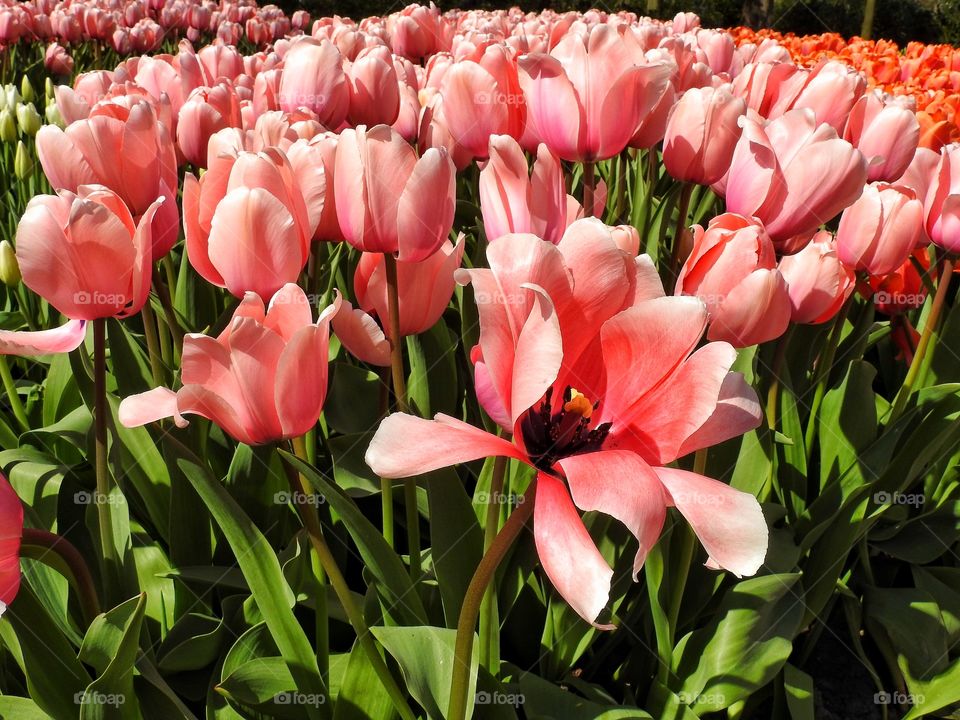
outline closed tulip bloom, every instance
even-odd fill
[[[455,205],[455,167],[444,149],[430,148],[419,159],[412,147],[392,128],[381,125],[368,129],[363,126],[342,131],[336,150],[335,197],[338,218],[344,237],[351,245],[364,252],[393,253],[400,261],[415,262],[426,259],[442,245],[452,227]]]
[[[634,63],[634,54],[617,29],[609,25],[597,25],[587,32],[566,34],[549,54],[535,53],[519,58],[520,82],[526,99],[528,118],[534,136],[563,159],[569,161],[595,161],[607,159],[621,152],[628,144],[644,118],[661,98],[669,81],[671,66],[665,63],[641,66]]]
[[[866,182],[867,166],[864,156],[849,143],[839,138],[831,126],[817,123],[813,110],[797,109],[766,123],[746,118],[742,118],[743,133],[735,149],[726,182],[726,208],[730,212],[759,218],[779,251],[788,254],[799,250],[820,225],[829,221],[858,198]]]
[[[837,250],[837,243],[828,231],[820,231],[800,252],[780,259],[779,270],[787,282],[791,308],[791,318],[793,322],[803,324],[819,324],[832,319],[855,288],[855,277],[854,272],[839,261]]]
[[[724,567],[741,576],[757,572],[767,548],[767,528],[755,497],[700,475],[667,467],[674,459],[755,428],[761,419],[756,396],[739,375],[728,371],[737,354],[727,343],[708,343],[697,349],[707,322],[706,307],[696,298],[666,297],[649,257],[630,258],[616,246],[608,230],[595,218],[573,223],[557,246],[527,234],[506,235],[488,245],[486,268],[459,271],[458,279],[473,286],[480,317],[479,345],[472,350],[478,399],[493,419],[511,434],[508,440],[441,413],[431,420],[396,412],[381,423],[366,453],[367,464],[383,478],[409,477],[454,464],[491,456],[511,457],[532,467],[536,474],[533,532],[540,565],[560,595],[586,621],[609,630],[599,617],[608,600],[613,573],[582,522],[579,511],[600,511],[623,523],[639,542],[632,566],[634,579],[661,533],[668,505],[677,507],[708,551],[708,568]]]
[[[197,414],[215,423],[238,442],[259,445],[300,436],[312,428],[321,414],[327,392],[329,331],[331,318],[339,311],[339,298],[321,312],[317,321],[313,322],[311,306],[302,288],[288,283],[274,295],[266,312],[262,299],[254,293],[247,292],[226,329],[216,338],[200,334],[188,334],[184,339],[181,373],[182,387],[176,392],[163,387],[126,398],[120,403],[119,418],[124,427],[135,427],[171,416],[179,427],[187,426],[183,414]]]
[[[780,337],[787,329],[791,315],[791,306],[786,283],[777,268],[775,249],[761,222],[730,213],[713,218],[706,229],[693,225],[693,250],[683,265],[677,281],[676,295],[697,295],[706,305],[710,320],[708,339],[728,342],[737,347],[746,347]]]
[[[183,195],[183,210],[187,252],[190,262],[203,278],[241,298],[249,291],[269,298],[285,284],[296,281],[309,256],[310,243],[322,215],[326,179],[318,152],[307,147],[306,141],[297,141],[285,152],[271,147],[259,153],[242,152],[212,157],[211,168],[198,180],[191,174],[186,174]]]
[[[74,65],[74,60],[64,47],[58,43],[51,43],[45,51],[44,62],[45,69],[52,75],[59,76],[68,76],[73,73]]]
[[[879,92],[871,92],[862,96],[853,107],[844,129],[843,137],[864,154],[868,162],[868,181],[894,182],[900,178],[909,165],[917,150],[921,128],[912,108],[894,98],[887,102]]]
[[[663,161],[668,173],[676,179],[706,185],[712,184],[723,177],[730,165],[730,161],[741,134],[739,120],[745,111],[745,102],[731,93],[730,86],[689,89],[676,104],[667,123],[663,147]]]
[[[833,60],[823,60],[809,74],[805,83],[790,108],[807,108],[814,111],[818,123],[826,123],[838,132],[842,132],[848,117],[855,103],[864,93],[866,86],[866,78],[860,73],[842,62]]]
[[[20,549],[23,530],[23,507],[19,498],[6,478],[0,475],[0,616],[4,613],[19,591],[21,579],[20,558]]]
[[[895,271],[908,257],[921,240],[923,229],[923,203],[909,187],[875,183],[866,186],[860,198],[842,213],[836,238],[838,258],[849,268],[859,271],[865,271],[871,275],[886,275]]]
[[[351,125],[393,124],[397,118],[400,108],[400,85],[392,55],[387,47],[380,46],[364,49],[346,69],[349,92],[349,105],[348,119]]]
[[[207,167],[207,148],[210,137],[219,130],[229,127],[242,127],[240,100],[236,90],[231,83],[224,81],[211,88],[196,88],[180,109],[177,124],[177,144],[186,161],[197,167]]]
[[[492,241],[508,233],[531,233],[552,243],[558,242],[568,224],[568,207],[570,199],[566,191],[563,170],[559,159],[543,143],[539,146],[531,174],[528,169],[527,160],[517,141],[505,134],[489,138],[489,160],[481,171],[479,182],[480,203],[487,240]]]
[[[317,41],[309,37],[294,42],[285,55],[278,96],[280,109],[289,113],[303,107],[316,113],[319,123],[332,130],[337,130],[343,123],[350,107],[350,90],[342,66],[342,57],[334,44],[327,40]]]
[[[945,145],[941,150],[939,162],[931,179],[925,200],[926,231],[932,242],[951,253],[960,253],[960,144]]]
[[[474,59],[466,59],[455,63],[444,73],[438,89],[443,98],[443,111],[446,125],[455,143],[465,149],[472,157],[487,158],[489,140],[492,135],[508,135],[518,140],[522,136],[526,122],[526,104],[520,87],[516,61],[511,51],[500,45],[489,45]]]
[[[156,199],[136,224],[124,201],[115,193],[102,185],[80,186],[76,194],[65,190],[56,195],[39,195],[31,200],[17,228],[16,251],[23,282],[68,318],[82,320],[128,316],[140,311],[148,297],[151,275],[151,226],[154,214],[165,198]]]
[[[81,185],[97,184],[106,186],[119,195],[137,220],[149,209],[157,198],[162,196],[172,199],[160,207],[154,215],[152,233],[152,259],[157,260],[167,254],[177,240],[179,232],[179,213],[175,201],[178,179],[174,146],[168,129],[160,123],[150,102],[140,101],[127,108],[116,104],[97,108],[88,119],[73,123],[65,131],[55,126],[46,126],[37,134],[37,150],[45,175],[54,189],[76,192]]]

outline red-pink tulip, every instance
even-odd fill
[[[339,311],[339,298],[321,312],[316,323],[312,319],[311,305],[301,288],[288,283],[274,295],[266,312],[262,299],[254,293],[247,293],[227,328],[216,338],[198,334],[187,335],[184,340],[181,374],[182,386],[177,393],[163,387],[123,399],[119,409],[119,419],[125,427],[134,427],[172,416],[179,427],[187,425],[184,414],[197,414],[210,420],[239,442],[257,445],[300,436],[312,428],[321,414],[327,391],[329,330],[331,318]]]
[[[617,29],[609,25],[597,25],[587,32],[566,34],[548,55],[536,53],[519,58],[520,82],[526,99],[528,118],[534,136],[565,161],[593,161],[607,159],[621,152],[665,91],[671,70],[668,64],[634,65],[634,54]]]
[[[661,531],[669,504],[688,520],[708,551],[709,567],[724,567],[742,576],[757,572],[767,548],[767,528],[755,497],[703,476],[665,467],[677,457],[743,433],[760,422],[759,404],[741,376],[728,371],[737,354],[727,343],[710,343],[696,350],[708,320],[705,306],[695,298],[663,297],[659,279],[649,257],[631,258],[616,247],[608,230],[596,219],[574,222],[557,246],[526,234],[504,236],[488,245],[489,269],[460,270],[460,279],[473,285],[480,316],[480,345],[474,349],[477,394],[489,414],[512,434],[513,442],[442,414],[431,421],[397,413],[382,422],[365,455],[369,466],[383,478],[406,477],[488,456],[507,456],[536,468],[534,535],[541,565],[561,596],[586,620],[595,624],[608,599],[612,572],[587,531],[576,509],[601,511],[623,522],[640,543],[633,565],[635,578]]]
[[[4,613],[17,594],[20,586],[21,577],[20,562],[20,549],[23,530],[23,507],[19,498],[5,477],[0,474],[0,616]]]
[[[878,92],[871,92],[862,96],[853,107],[844,129],[843,137],[864,154],[868,162],[868,181],[894,182],[902,176],[916,153],[919,140],[919,123],[913,109],[903,102],[901,98],[887,100]]]
[[[693,250],[681,269],[676,286],[676,295],[695,295],[706,304],[710,320],[708,339],[726,341],[737,347],[745,347],[777,338],[785,332],[789,324],[791,309],[786,283],[776,268],[776,258],[773,245],[761,222],[731,213],[726,213],[712,219],[705,231],[700,225],[693,226]]]
[[[77,194],[65,190],[56,195],[39,195],[31,200],[17,228],[16,253],[24,283],[68,318],[79,320],[129,316],[140,311],[147,299],[151,281],[151,227],[154,214],[164,198],[156,199],[136,223],[122,199],[114,192],[103,186],[89,185],[78,188]]]
[[[489,242],[509,233],[531,233],[552,243],[558,243],[569,222],[568,213],[571,199],[566,192],[563,170],[559,159],[543,143],[539,146],[531,175],[528,169],[526,157],[516,140],[506,135],[496,135],[489,139],[489,159],[480,174],[479,185],[480,203],[486,237]]]
[[[240,101],[235,88],[231,83],[224,81],[211,88],[197,88],[180,109],[177,125],[177,143],[186,161],[198,167],[207,167],[207,145],[211,136],[225,127],[242,127]]]
[[[920,241],[923,231],[923,203],[909,187],[875,183],[866,186],[860,198],[842,213],[836,238],[838,258],[848,267],[854,270],[863,270],[872,275],[887,275],[897,270],[906,260]]]
[[[350,92],[346,76],[343,71],[341,54],[329,40],[317,41],[306,37],[293,43],[285,54],[278,96],[280,109],[291,112],[303,107],[315,113],[319,122],[329,129],[336,130],[343,124],[350,106]]]
[[[778,250],[787,254],[799,251],[820,225],[829,221],[858,198],[866,182],[867,169],[865,157],[849,143],[839,138],[831,126],[817,123],[813,110],[797,109],[766,123],[746,118],[742,118],[743,134],[737,144],[726,180],[726,207],[729,212],[760,218]]]
[[[95,109],[88,119],[72,123],[65,131],[54,125],[46,125],[38,133],[36,139],[38,156],[46,176],[54,190],[68,190],[75,193],[81,185],[103,184],[119,195],[137,221],[159,197],[171,198],[154,213],[151,236],[153,243],[152,256],[155,261],[167,254],[177,240],[179,232],[179,214],[175,200],[178,181],[175,152],[169,130],[160,123],[152,106],[147,101],[137,101],[128,108],[118,105]]]
[[[444,149],[430,148],[418,159],[414,150],[390,127],[381,125],[368,129],[363,126],[342,131],[336,150],[335,199],[339,224],[344,237],[351,245],[364,252],[393,253],[401,260],[413,263],[426,259],[442,245],[452,227],[455,205],[455,167]]]
[[[856,280],[853,271],[840,262],[837,251],[837,244],[830,232],[822,231],[815,234],[811,241],[799,252],[781,259],[779,269],[788,285],[792,321],[801,324],[817,324],[825,322],[833,318],[854,289]]]
[[[44,66],[48,73],[58,76],[68,76],[73,73],[74,65],[74,60],[62,45],[58,43],[52,43],[46,48],[44,59]]]
[[[286,153],[276,148],[269,148],[259,153],[242,152],[212,157],[209,170],[198,180],[191,174],[186,174],[183,195],[183,209],[187,253],[191,264],[206,280],[240,297],[251,291],[263,297],[270,297],[285,284],[296,281],[309,256],[310,243],[322,214],[326,180],[318,149],[312,148],[303,140],[289,146]]]
[[[663,161],[668,173],[675,179],[707,185],[712,184],[723,177],[730,165],[730,161],[741,134],[739,120],[746,110],[744,100],[733,96],[729,86],[688,89],[674,107],[666,126],[663,148]]]

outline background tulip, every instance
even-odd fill
[[[852,108],[843,132],[843,137],[864,154],[868,163],[868,181],[894,182],[900,178],[909,165],[917,150],[920,128],[915,112],[905,103],[883,98],[877,91],[862,96]]]
[[[717,88],[696,88],[688,90],[675,105],[666,126],[663,148],[663,161],[668,173],[675,179],[707,185],[711,184],[723,177],[730,165],[730,161],[741,132],[738,121],[745,111],[745,104],[742,99],[734,97],[729,86],[722,86]]]
[[[787,283],[792,312],[791,317],[793,322],[804,324],[818,324],[833,318],[854,289],[855,283],[854,273],[840,262],[837,252],[837,243],[829,232],[824,231],[816,234],[800,252],[783,258],[779,264],[779,269]]]
[[[872,275],[886,275],[893,272],[905,262],[920,241],[923,230],[923,204],[909,187],[881,184],[871,184],[866,186],[860,198],[842,213],[836,238],[838,258],[848,267],[854,270],[863,270]]]
[[[348,120],[353,125],[393,124],[400,112],[400,85],[392,55],[387,47],[379,46],[362,50],[355,60],[348,66],[346,74],[349,92],[349,103]]]
[[[280,82],[278,99],[281,110],[289,112],[302,108],[307,108],[316,114],[319,122],[329,129],[337,130],[346,117],[350,106],[350,89],[342,67],[341,54],[329,40],[317,41],[307,38],[294,43],[286,53]]]
[[[939,162],[931,179],[925,202],[926,230],[932,242],[952,253],[960,252],[960,145],[953,144],[945,146],[941,149]]]

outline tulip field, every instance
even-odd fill
[[[233,0],[0,0],[0,720],[479,719],[855,720],[960,717],[960,305],[954,279],[960,244],[960,50],[947,46],[703,27],[692,12],[659,21],[624,11],[443,10],[421,4],[358,20]]]

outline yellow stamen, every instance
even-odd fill
[[[571,392],[571,399],[564,404],[564,409],[566,412],[575,413],[586,419],[591,417],[593,410],[593,406],[587,398],[574,388]]]

